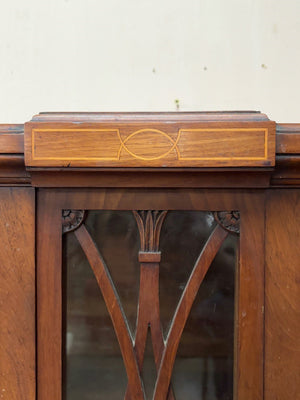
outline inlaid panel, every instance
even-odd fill
[[[273,166],[275,162],[275,123],[271,121],[260,113],[252,112],[244,114],[244,121],[238,112],[231,113],[222,112],[205,114],[201,113],[121,113],[72,114],[72,118],[67,120],[63,114],[42,114],[34,117],[32,121],[25,124],[25,161],[27,166],[34,167],[214,167],[230,166],[234,167],[249,166],[259,166],[266,167]]]
[[[238,213],[216,213],[196,211],[83,211],[64,210],[64,233],[64,326],[63,393],[66,400],[142,399],[213,400],[233,399],[234,323],[235,276],[238,241]]]

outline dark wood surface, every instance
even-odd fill
[[[26,171],[24,162],[24,158],[23,154],[0,154],[0,185],[14,186],[19,185],[30,185],[31,181],[30,175],[28,171]]]
[[[61,400],[61,360],[56,362],[57,357],[61,357],[61,291],[61,225],[58,217],[63,209],[113,209],[127,210],[142,209],[217,210],[240,210],[244,220],[241,232],[241,243],[238,305],[236,357],[236,388],[237,398],[252,399],[261,399],[263,386],[263,289],[264,285],[263,244],[263,229],[264,219],[263,192],[255,191],[249,191],[175,190],[100,190],[56,190],[47,189],[40,191],[38,199],[38,259],[38,353],[38,386],[39,400]],[[48,228],[47,240],[42,240],[46,234]],[[53,293],[57,294],[54,299]],[[51,330],[46,329],[50,326]]]
[[[300,124],[294,124],[277,124],[276,129],[277,134],[276,147],[276,154],[300,154]]]
[[[266,299],[265,322],[265,400],[293,400],[299,398],[300,386],[300,245],[300,190],[275,190],[269,193],[267,204],[266,225],[266,282],[265,293]]]
[[[252,399],[259,400],[263,398],[263,366],[264,342],[263,338],[264,330],[264,235],[265,223],[264,219],[265,211],[265,193],[256,193],[256,195],[245,195],[244,200],[244,205],[241,210],[240,245],[240,264],[237,288],[239,301],[236,303],[238,316],[236,321],[237,325],[237,334],[236,351],[238,355],[236,365],[236,384],[235,391],[236,399]]]
[[[208,168],[200,168],[196,171],[189,168],[182,172],[178,167],[179,177],[171,173],[171,167],[160,171],[155,167],[157,174],[149,168],[120,169],[116,168],[111,169],[83,168],[68,168],[65,173],[61,169],[49,168],[29,168],[25,170],[23,145],[24,141],[24,124],[1,124],[0,129],[0,184],[5,185],[31,184],[38,187],[113,187],[117,186],[128,187],[142,186],[163,187],[167,186],[176,187],[184,186],[195,187],[241,187],[248,188],[252,187],[285,186],[294,187],[300,185],[300,152],[299,148],[300,134],[300,124],[276,124],[276,157],[275,168],[267,173],[261,168],[254,170],[247,168],[226,170],[224,167],[215,172]],[[40,122],[50,121],[59,122],[73,121],[78,124],[87,121],[96,121],[104,118],[111,123],[119,121],[133,121],[134,115],[137,121],[144,120],[149,122],[153,121],[153,113],[146,113],[45,113],[34,116],[33,121]],[[175,120],[187,117],[191,120],[200,119],[209,122],[215,120],[229,122],[227,121],[267,122],[267,117],[262,114],[245,112],[227,113],[173,113],[171,117]],[[156,113],[162,122],[167,120],[169,113]]]
[[[0,124],[0,153],[15,154],[24,154],[24,124]]]
[[[0,399],[15,400],[35,400],[35,389],[36,385],[35,376],[35,266],[34,258],[35,246],[35,217],[34,190],[30,188],[0,188],[0,321]]]
[[[113,169],[81,170],[71,168],[67,170],[56,169],[49,171],[41,171],[31,170],[31,182],[32,186],[53,188],[58,187],[77,187],[88,188],[92,187],[113,188],[134,188],[138,187],[143,188],[151,187],[162,188],[178,188],[182,187],[189,188],[264,188],[270,186],[271,172],[269,169],[253,169],[249,171],[234,169],[221,170],[213,169],[191,169],[193,168],[185,169],[163,169],[145,168],[137,169],[133,168],[121,169]]]
[[[128,380],[128,390],[130,399],[143,399],[144,395],[140,376],[138,363],[134,351],[128,326],[126,322],[126,318],[120,305],[120,301],[116,292],[115,288],[110,279],[107,268],[104,263],[102,258],[99,254],[95,245],[84,225],[82,225],[74,232],[80,244],[88,259],[104,298],[108,310],[111,317],[118,340],[126,369]]]
[[[40,196],[37,205],[37,232],[36,236],[37,250],[36,257],[37,268],[36,272],[37,276],[37,400],[61,399],[61,388],[59,384],[62,378],[62,364],[61,360],[62,346],[62,320],[61,316],[62,310],[61,275],[61,262],[62,252],[61,248],[62,216],[61,210],[56,209],[55,202],[49,201],[51,197],[49,193],[44,196]],[[54,245],[55,251],[48,251]]]
[[[300,187],[300,152],[299,154],[279,155],[276,159],[276,168],[272,174],[271,181],[271,186],[276,187]]]
[[[30,184],[30,174],[25,170],[24,155],[24,125],[20,124],[0,124],[0,185],[8,185],[12,186]]]
[[[180,340],[188,317],[192,306],[200,286],[215,256],[228,234],[228,232],[218,225],[208,240],[197,261],[190,276],[175,312],[166,341],[165,348],[162,354],[161,362],[159,370],[153,397],[156,400],[165,400],[167,397],[174,364]]]
[[[207,167],[171,168],[159,167],[159,162],[152,169],[150,164],[128,163],[134,168],[83,168],[56,168],[47,163],[42,167],[24,167],[24,124],[1,124],[0,129],[0,260],[0,312],[2,320],[0,331],[0,391],[0,395],[9,400],[34,400],[36,382],[39,400],[61,400],[62,362],[61,355],[62,343],[61,210],[70,208],[104,210],[241,210],[240,267],[236,284],[238,288],[236,310],[235,377],[235,400],[274,400],[295,400],[300,392],[299,375],[299,297],[299,267],[300,263],[299,246],[300,124],[276,124],[276,158],[273,138],[270,145],[274,152],[270,164],[253,168],[249,166],[239,167],[218,163],[217,168]],[[131,125],[135,130],[144,129],[144,123],[153,128],[159,122],[162,131],[169,122],[177,127],[182,123],[193,129],[199,123],[219,128],[271,126],[275,127],[264,114],[254,112],[212,113],[47,113],[35,116],[28,126],[77,128],[86,123],[89,129],[93,126]],[[35,194],[37,192],[37,304],[35,300],[34,244]],[[38,382],[35,376],[35,305],[37,305],[37,322],[38,343],[37,366]],[[246,152],[246,141],[242,145],[242,151],[236,141],[231,150]],[[218,150],[218,145],[206,148],[212,157]],[[156,354],[159,359],[164,350],[161,345]],[[253,141],[252,155],[259,150]],[[140,262],[149,262],[146,252]],[[155,149],[142,155],[152,156]],[[140,142],[134,152],[142,150]],[[264,321],[264,288],[266,304]],[[43,152],[48,150],[42,140]],[[264,286],[264,266],[266,270],[266,281]],[[166,150],[166,143],[161,143],[162,149]],[[154,272],[149,279],[155,279]]]
[[[147,399],[152,397],[156,377],[155,354],[160,354],[160,335],[160,320],[165,338],[176,307],[194,264],[211,232],[217,226],[210,213],[198,211],[169,211],[163,224],[161,237],[160,252],[140,252],[139,234],[136,222],[131,211],[99,211],[88,211],[84,223],[95,242],[109,270],[133,334],[138,330],[140,339],[136,336],[135,347],[142,356],[145,335],[148,331],[142,375]],[[172,377],[172,382],[176,399],[181,400],[189,399],[198,400],[200,396],[210,398],[214,390],[217,397],[232,397],[233,379],[234,282],[237,251],[239,239],[237,235],[229,235],[218,253],[201,285],[182,335]],[[117,400],[124,397],[126,386],[126,372],[120,373],[118,365],[123,365],[118,344],[104,302],[99,295],[99,288],[75,235],[71,232],[63,236],[64,261],[63,268],[68,271],[67,286],[67,338],[71,335],[72,339],[67,341],[67,364],[68,400],[80,399],[88,394],[97,398]],[[119,360],[112,372],[108,360]],[[92,375],[100,376],[95,385],[90,385]],[[116,379],[121,383],[116,389],[113,383]],[[105,397],[105,392],[110,386],[110,396]],[[208,368],[210,356],[213,368]],[[103,357],[105,362],[101,368]]]

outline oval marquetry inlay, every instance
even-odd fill
[[[177,143],[179,138],[179,134],[175,140],[166,133],[160,130],[147,128],[149,129],[141,129],[132,133],[126,138],[122,142],[120,152],[123,149],[133,157],[138,159],[145,160],[155,160],[159,159],[164,158],[170,154],[174,149],[177,153]]]

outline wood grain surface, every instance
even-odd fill
[[[239,269],[237,284],[235,359],[235,400],[294,400],[299,398],[300,386],[300,246],[300,189],[262,189],[271,186],[300,187],[300,124],[277,124],[275,133],[275,123],[259,112],[207,112],[203,113],[46,113],[35,116],[26,126],[25,139],[27,172],[24,163],[24,125],[16,124],[0,125],[0,186],[0,198],[0,400],[35,400],[37,387],[39,400],[62,400],[62,288],[61,266],[62,260],[61,209],[124,210],[239,210],[241,214]],[[35,189],[14,185],[29,185],[52,189],[38,189],[37,258],[37,367],[35,356]],[[143,397],[138,383],[131,394],[130,399]],[[159,384],[168,389],[169,377]],[[149,255],[141,255],[141,262],[147,263]],[[157,354],[165,352],[163,343]]]
[[[0,124],[0,153],[17,154],[24,154],[24,124]]]
[[[262,118],[252,118],[241,121],[239,113],[226,114],[227,119],[220,113],[203,114],[199,113],[171,113],[125,114],[107,114],[68,114],[69,119],[64,115],[51,115],[46,114],[25,124],[25,161],[27,166],[62,167],[191,167],[262,166],[266,167],[273,166],[275,162],[275,133],[276,123]],[[253,112],[253,117],[260,115]]]
[[[38,122],[53,121],[63,122],[72,120],[79,123],[84,121],[95,122],[101,121],[110,122],[115,122],[120,121],[124,122],[143,121],[149,122],[158,120],[167,122],[170,121],[197,121],[201,120],[206,121],[245,121],[250,122],[265,121],[269,120],[267,116],[259,111],[239,111],[210,111],[178,112],[101,112],[42,112],[32,117],[32,121]]]
[[[300,124],[294,124],[277,124],[276,130],[277,134],[276,147],[276,154],[300,154]]]
[[[61,273],[62,254],[61,245],[61,209],[156,210],[240,210],[242,223],[241,232],[240,264],[238,278],[239,291],[237,292],[238,300],[236,323],[235,374],[236,398],[246,400],[261,400],[263,393],[263,341],[264,269],[263,235],[264,229],[264,191],[189,190],[163,189],[158,190],[118,189],[108,189],[60,190],[40,189],[38,199],[38,245],[37,249],[38,295],[38,386],[39,400],[61,400],[62,392],[61,358],[62,354],[62,324]],[[138,400],[143,398],[141,393],[135,398]]]
[[[63,187],[73,187],[89,188],[94,187],[111,188],[115,187],[124,188],[148,188],[152,187],[161,188],[224,188],[256,188],[269,187],[270,183],[271,171],[261,168],[253,168],[249,171],[232,169],[216,169],[213,170],[205,168],[201,169],[188,168],[190,169],[170,168],[166,169],[158,168],[130,168],[124,169],[114,168],[104,168],[95,170],[91,169],[67,168],[63,169],[53,168],[45,170],[31,168],[30,172],[31,176],[31,185],[37,187],[50,187],[54,188]]]
[[[37,203],[37,251],[36,255],[37,259],[37,396],[38,400],[61,400],[62,361],[61,357],[62,351],[62,297],[61,288],[62,274],[61,267],[62,251],[61,247],[62,225],[62,212],[55,207],[55,202],[51,201],[51,196],[49,193],[44,196],[39,196],[39,200]],[[48,251],[51,247],[54,251]]]
[[[7,185],[14,186],[18,184],[21,185],[27,184],[28,185],[31,181],[29,172],[25,170],[24,158],[23,154],[0,154],[0,185]]]
[[[238,316],[236,320],[237,333],[236,348],[237,359],[236,359],[235,394],[237,400],[259,400],[263,399],[263,388],[264,326],[264,250],[265,208],[264,193],[257,192],[255,196],[249,194],[245,196],[244,201],[240,214],[241,221],[240,232],[240,264],[238,280],[237,307],[237,312]]]
[[[266,328],[265,339],[265,400],[294,400],[299,398],[300,388],[300,245],[300,190],[275,190],[270,192],[267,204],[266,237],[266,285],[265,289],[266,305],[265,324]]]
[[[35,261],[34,257],[35,245],[35,202],[34,190],[30,188],[0,188],[0,195],[0,318],[0,400],[34,400],[36,388],[35,375]]]

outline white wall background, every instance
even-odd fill
[[[0,123],[24,122],[40,111],[175,111],[177,99],[181,110],[219,110],[246,109],[261,110],[278,122],[300,122],[300,54],[299,50],[300,28],[300,0],[0,0]]]

